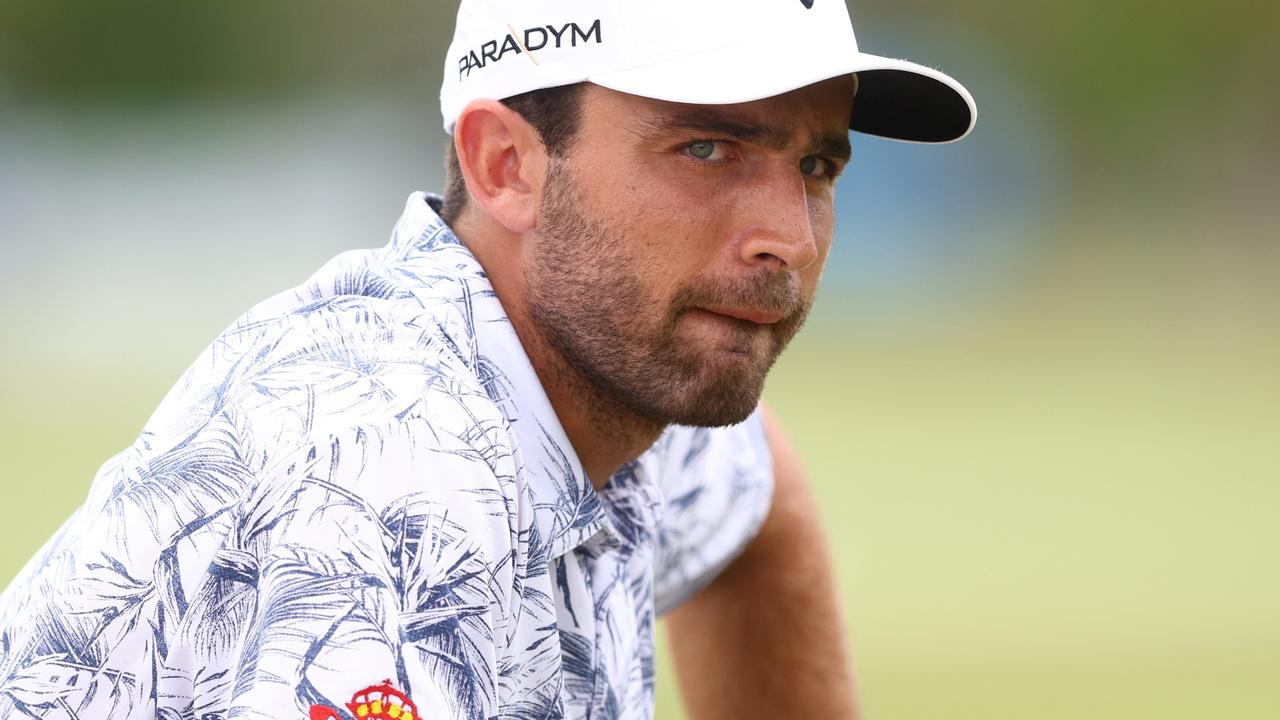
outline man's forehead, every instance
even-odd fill
[[[844,114],[842,121],[847,121],[853,99],[858,87],[857,75],[848,75],[822,81],[781,94],[756,100],[732,104],[700,104],[675,102],[629,94],[590,83],[585,83],[587,99],[611,98],[619,104],[626,105],[629,111],[640,111],[663,115],[695,117],[702,111],[703,116],[715,113],[725,117],[760,115],[796,115],[829,113]]]

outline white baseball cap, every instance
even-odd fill
[[[844,0],[461,0],[453,42],[447,54],[440,97],[445,130],[450,134],[461,110],[475,98],[502,99],[530,91],[586,81],[618,91],[659,100],[698,104],[733,104],[771,97],[833,77],[857,73],[859,86],[851,114],[851,130],[897,140],[932,143],[956,141],[972,131],[977,109],[969,91],[940,71],[909,62],[859,52]]]

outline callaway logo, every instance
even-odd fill
[[[601,19],[597,19],[585,29],[575,21],[560,26],[548,25],[529,28],[517,33],[508,33],[502,40],[490,40],[460,57],[458,63],[460,80],[470,76],[472,71],[482,69],[492,62],[497,62],[509,53],[515,55],[526,52],[531,53],[547,48],[576,47],[581,43],[602,43]]]

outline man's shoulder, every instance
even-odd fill
[[[498,410],[487,395],[462,304],[452,300],[456,292],[438,287],[458,284],[463,279],[446,276],[407,279],[403,263],[386,248],[340,254],[301,286],[277,295],[255,306],[219,335],[184,374],[147,424],[150,433],[183,435],[217,415],[236,415],[252,430],[266,426],[274,436],[297,438],[418,415],[449,427],[470,416],[488,417]]]
[[[395,267],[378,256],[383,250],[341,255],[304,285],[260,303],[215,339],[163,400],[131,447],[105,464],[95,478],[78,521],[49,547],[78,547],[83,536],[126,538],[144,566],[166,539],[195,525],[216,544],[233,526],[305,529],[289,520],[301,506],[335,518],[334,501],[361,507],[362,523],[385,524],[397,513],[442,512],[481,538],[496,553],[509,546],[512,526],[502,510],[518,503],[513,433],[498,401],[491,397],[483,364],[472,358],[465,333],[455,330],[457,309],[415,295],[413,284],[394,279]],[[109,518],[109,525],[100,525],[91,518]]]
[[[670,427],[645,459],[655,469],[665,502],[663,517],[656,534],[655,605],[659,614],[669,611],[720,574],[757,534],[769,511],[773,493],[772,452],[764,431],[762,414],[759,410],[741,424],[722,428]]]
[[[335,257],[305,283],[254,306],[213,341],[161,402],[134,447],[103,469],[110,474],[145,475],[152,466],[180,467],[197,446],[199,463],[216,456],[232,457],[236,468],[235,492],[245,497],[273,484],[296,484],[295,470],[332,454],[327,482],[356,493],[408,492],[441,482],[440,477],[493,491],[496,477],[512,474],[507,466],[513,451],[509,425],[497,401],[490,397],[488,378],[458,304],[450,301],[465,276],[442,271],[435,277],[423,277],[424,263],[409,269],[394,245],[375,250],[352,251]]]

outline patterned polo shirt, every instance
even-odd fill
[[[103,465],[84,503],[0,597],[0,718],[131,719],[322,719],[651,718],[654,693],[654,619],[711,580],[755,536],[773,492],[770,459],[758,413],[741,425],[723,429],[669,428],[646,454],[622,467],[599,492],[589,483],[482,268],[434,211],[440,198],[415,193],[385,248],[341,254],[303,285],[256,306],[214,341],[169,393],[132,447]]]

